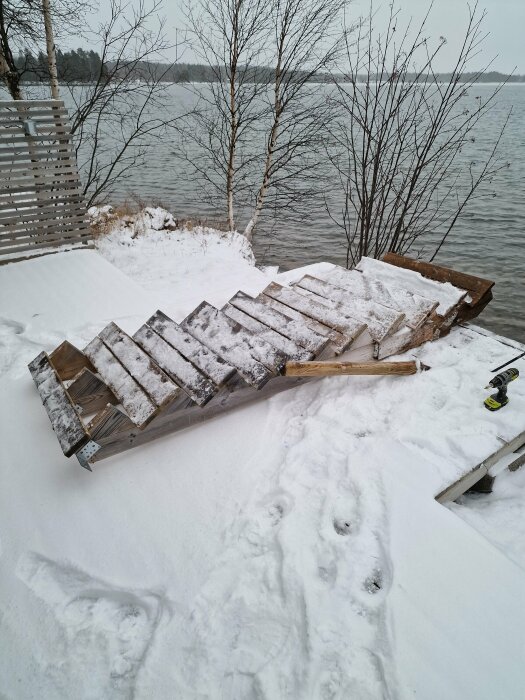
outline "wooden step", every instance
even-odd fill
[[[281,286],[276,283],[272,283],[264,290],[264,294],[301,313],[349,337],[354,341],[362,333],[367,329],[366,324],[344,315],[345,314],[332,306],[329,306],[311,297],[299,293],[294,289]]]
[[[52,365],[48,356],[45,352],[41,352],[29,365],[29,369],[60,445],[65,456],[69,457],[86,444],[90,438],[68,393]]]
[[[404,313],[387,308],[378,304],[371,300],[356,296],[329,283],[306,274],[294,287],[306,290],[322,298],[336,309],[340,308],[349,316],[367,325],[373,341],[379,343],[400,328],[404,321],[405,317]]]
[[[397,311],[404,313],[406,325],[413,329],[419,328],[429,317],[438,305],[437,301],[432,301],[421,296],[385,283],[377,278],[356,270],[347,270],[336,265],[334,269],[324,275],[323,279],[336,287],[346,290],[354,296],[370,300]]]
[[[243,292],[239,292],[228,302],[233,306],[269,327],[278,333],[288,338],[297,345],[304,348],[316,357],[323,351],[329,341],[325,333],[319,333],[310,327],[306,318],[300,315],[295,319],[269,306],[263,294],[254,299]]]
[[[227,316],[247,330],[271,344],[288,359],[301,360],[313,359],[313,353],[297,345],[291,340],[265,325],[245,312],[228,303],[224,306],[222,310]]]
[[[294,309],[283,304],[279,301],[263,293],[257,298],[261,303],[285,316],[302,323],[319,335],[323,336],[328,340],[328,344],[326,348],[328,352],[333,351],[334,354],[338,355],[346,351],[351,345],[353,341],[352,337],[341,333]]]
[[[218,387],[222,386],[236,373],[236,369],[199,340],[185,330],[178,324],[160,311],[158,311],[145,323],[190,362]]]
[[[181,394],[181,388],[174,383],[166,373],[162,371],[146,352],[130,337],[112,321],[99,333],[99,337],[146,393],[153,403],[158,407],[162,407],[170,403]]]
[[[232,320],[225,314],[206,302],[202,302],[181,324],[182,328],[211,349],[226,361],[235,367],[246,382],[255,388],[260,389],[273,376],[279,373],[285,365],[286,358],[267,342],[250,333]]]
[[[84,351],[102,379],[115,395],[126,411],[132,422],[139,428],[144,427],[153,417],[157,412],[158,408],[138,383],[97,335],[86,347]]]
[[[437,282],[426,278],[417,272],[392,265],[375,259],[364,257],[360,261],[356,269],[380,280],[384,283],[404,289],[413,294],[417,294],[433,302],[439,302],[435,312],[444,319],[455,313],[467,294],[465,290],[458,289],[450,284]]]
[[[205,405],[218,391],[218,387],[150,327],[144,324],[132,337],[169,377],[191,397],[194,402],[200,406]]]

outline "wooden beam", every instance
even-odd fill
[[[327,361],[307,361],[305,362],[287,362],[284,373],[286,376],[317,377],[344,375],[411,375],[418,372],[418,365],[415,361],[397,362],[349,362]]]

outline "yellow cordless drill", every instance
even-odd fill
[[[506,405],[509,400],[507,393],[507,387],[510,382],[513,381],[519,377],[519,371],[515,368],[510,368],[492,378],[492,379],[486,387],[486,389],[493,388],[498,390],[497,393],[493,394],[485,399],[484,404],[487,409],[491,411],[497,411]]]

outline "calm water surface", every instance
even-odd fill
[[[505,115],[512,106],[513,111],[500,151],[501,158],[510,162],[510,168],[501,171],[491,186],[487,188],[458,223],[436,261],[463,271],[495,280],[494,299],[479,319],[481,325],[525,343],[525,288],[523,280],[525,265],[525,85],[506,85],[500,93],[492,116],[478,136],[469,158],[483,157],[493,144]],[[287,217],[271,226],[264,226],[258,231],[255,242],[255,251],[259,264],[274,264],[287,268],[325,260],[344,265],[346,251],[344,237],[322,210],[300,222],[295,217]],[[144,201],[160,201],[178,216],[215,219],[223,219],[225,214],[204,203],[200,189],[184,174],[184,167],[174,154],[174,145],[163,143],[154,148],[148,164],[113,192],[112,199],[118,201],[137,194]],[[170,86],[171,109],[188,99],[188,91],[182,86]],[[487,94],[494,86],[478,85],[470,96]]]

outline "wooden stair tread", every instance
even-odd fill
[[[294,289],[281,286],[275,283],[271,283],[264,291],[264,294],[273,298],[287,306],[294,309],[355,340],[360,334],[366,330],[366,324],[346,316],[333,305],[329,306],[313,298],[300,293]]]
[[[420,273],[404,268],[398,267],[382,261],[364,257],[360,261],[356,269],[379,279],[384,283],[390,284],[407,290],[412,293],[417,294],[433,302],[439,302],[436,311],[440,316],[446,316],[465,299],[467,292],[457,288],[448,283],[437,282],[424,277]]]
[[[214,384],[201,372],[149,326],[145,323],[132,337],[169,377],[188,394],[197,405],[204,406],[218,391],[218,387]]]
[[[212,350],[170,318],[160,311],[158,311],[145,323],[150,327],[162,338],[173,347],[216,385],[221,387],[236,373],[236,369],[229,364]]]
[[[355,270],[348,270],[338,266],[323,276],[326,281],[335,286],[344,289],[357,296],[367,299],[371,299],[384,306],[404,313],[406,325],[414,329],[420,327],[437,307],[438,303],[404,289],[388,284],[377,278],[366,273]]]
[[[305,360],[313,358],[313,353],[297,345],[291,340],[273,329],[267,326],[247,313],[228,303],[223,307],[222,311],[231,319],[252,333],[257,334],[258,336],[272,345],[288,359],[300,360]]]
[[[115,395],[126,411],[133,423],[140,428],[146,425],[157,412],[157,407],[138,383],[97,335],[85,348],[84,352],[91,361],[96,370],[102,379]]]
[[[387,308],[367,299],[352,294],[333,285],[329,282],[321,280],[309,275],[306,275],[297,282],[295,286],[308,291],[321,297],[331,304],[339,305],[342,310],[351,317],[366,324],[373,341],[380,342],[393,333],[402,325],[405,317],[404,313]]]
[[[162,407],[168,404],[180,395],[181,390],[138,344],[112,321],[99,333],[99,337],[117,358],[129,373],[143,389],[157,407]]]
[[[89,441],[89,437],[75,408],[65,388],[52,365],[46,353],[42,351],[29,365],[29,369],[60,445],[65,456],[69,457]]]
[[[297,345],[304,348],[316,356],[326,347],[328,340],[325,335],[319,333],[311,328],[304,317],[293,318],[282,313],[266,303],[263,294],[254,299],[243,292],[239,292],[230,300],[229,304],[249,315],[280,334],[287,337]]]
[[[285,305],[279,301],[262,293],[258,298],[263,304],[287,317],[302,323],[313,330],[318,334],[325,337],[329,342],[329,346],[337,355],[342,353],[348,349],[352,343],[353,338],[337,331],[298,311]]]
[[[259,389],[274,375],[278,373],[284,366],[286,358],[268,343],[254,335],[233,321],[225,314],[206,302],[202,302],[182,323],[182,327],[224,359],[235,367],[243,379],[249,384]]]

